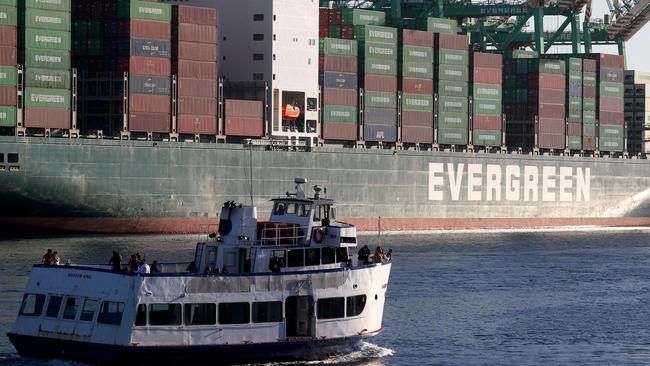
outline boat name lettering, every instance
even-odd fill
[[[68,277],[78,278],[83,279],[92,279],[92,276],[88,274],[74,273],[68,273]]]
[[[452,201],[461,201],[461,192],[465,185],[466,194],[465,201],[497,201],[590,202],[591,168],[582,168],[546,166],[532,166],[480,164],[450,163],[429,163],[429,189],[428,193],[430,201],[442,201],[450,197]]]

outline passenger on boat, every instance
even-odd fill
[[[392,248],[391,250],[390,248],[386,254],[386,258],[388,261],[392,260]]]
[[[60,258],[57,251],[53,251],[52,256],[51,255],[49,265],[60,265]]]
[[[112,270],[118,272],[122,271],[121,270],[121,263],[122,259],[121,255],[117,252],[113,250],[113,254],[109,261],[108,265],[112,265]]]
[[[160,269],[158,267],[158,263],[155,259],[152,264],[150,269],[150,273],[159,273],[160,271]]]
[[[141,263],[137,271],[138,274],[149,274],[150,272],[150,266],[146,263],[146,259],[143,259],[142,258]]]
[[[386,256],[383,249],[379,246],[376,247],[375,253],[373,257],[373,261],[376,263],[382,263],[386,260]]]
[[[133,273],[137,271],[140,265],[138,260],[136,254],[132,254],[129,260],[128,265],[129,272],[131,272]]]
[[[269,270],[274,273],[278,273],[281,272],[281,265],[280,260],[277,256],[273,256],[271,259],[269,266]]]
[[[360,265],[367,264],[371,253],[370,250],[367,245],[365,245],[359,250],[358,255],[358,261]]]
[[[52,249],[48,249],[46,253],[42,256],[42,259],[41,263],[45,265],[49,265],[51,260],[52,254],[53,253]]]

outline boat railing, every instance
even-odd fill
[[[254,246],[294,246],[307,244],[310,233],[309,231],[310,227],[306,226],[299,226],[283,226],[267,227],[261,230],[258,240],[254,241],[246,240],[249,245]]]

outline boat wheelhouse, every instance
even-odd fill
[[[273,210],[267,222],[258,221],[256,208],[228,202],[222,207],[218,231],[209,233],[197,244],[193,261],[182,263],[161,263],[157,273],[141,274],[113,270],[107,265],[76,265],[56,266],[34,265],[15,326],[8,336],[21,355],[43,358],[62,358],[97,363],[112,362],[141,363],[218,363],[223,364],[320,359],[358,349],[362,339],[381,333],[383,312],[391,265],[390,259],[376,257],[376,262],[359,262],[353,254],[358,242],[355,226],[336,221],[335,201],[321,196],[321,188],[315,187],[314,197],[306,197],[303,187],[306,180],[296,178],[296,192],[273,200]]]

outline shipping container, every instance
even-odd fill
[[[357,140],[358,126],[355,124],[324,121],[323,124],[323,138],[327,140],[349,141],[353,141]]]
[[[441,112],[468,113],[468,102],[467,98],[454,97],[446,96],[439,96],[438,109]]]
[[[401,36],[401,40],[400,44],[406,46],[412,46],[429,48],[433,48],[433,36],[432,32],[414,30],[402,29],[400,34]]]
[[[365,122],[364,125],[364,140],[372,142],[395,142],[397,139],[397,128],[396,124],[382,124],[371,122]]]
[[[129,38],[131,39],[122,39],[115,41],[118,56],[139,56],[146,57],[167,58],[171,58],[171,43],[169,40],[147,39]],[[89,51],[92,47],[90,43],[92,39],[89,39]]]
[[[177,132],[181,134],[192,134],[213,135],[217,134],[217,121],[215,115],[200,115],[184,114],[178,116],[177,123]]]
[[[238,100],[230,99],[225,99],[225,112],[226,116],[238,117],[242,117],[263,118],[263,101]]]
[[[329,55],[319,55],[319,61],[322,60],[320,63],[319,68],[322,71],[340,72],[347,73],[357,73],[358,66],[358,62],[357,57],[351,56]]]
[[[253,137],[261,137],[265,134],[263,130],[264,124],[262,117],[247,117],[225,116],[225,131],[226,135],[230,136]]]
[[[402,111],[416,111],[433,112],[433,95],[412,94],[404,93],[402,96]]]
[[[399,89],[405,93],[418,94],[424,94],[433,95],[433,80],[420,79],[414,78],[399,78]]]
[[[561,150],[565,149],[566,142],[565,140],[566,138],[564,134],[554,134],[540,133],[538,137],[538,147],[545,149],[557,149]]]
[[[0,66],[0,85],[5,86],[16,86],[17,84],[17,69],[16,67],[6,66]]]
[[[31,88],[25,88],[24,104],[25,108],[29,108],[42,110],[47,109],[70,109],[71,105],[70,96],[70,90],[62,89]]]
[[[4,46],[0,46],[0,66],[16,66],[18,60],[16,47]]]
[[[398,73],[397,68],[397,60],[390,60],[366,58],[364,62],[361,62],[364,66],[361,72],[367,75],[377,75],[394,76],[396,77]]]
[[[503,59],[502,55],[498,54],[478,52],[473,52],[471,57],[471,61],[470,65],[474,68],[481,68],[501,70],[503,66]]]
[[[159,95],[137,94],[129,94],[129,113],[141,113],[143,112],[150,113],[171,114],[171,99],[169,96]],[[162,131],[148,131],[151,132],[164,132]]]
[[[564,119],[550,118],[542,118],[540,117],[538,125],[538,129],[539,133],[563,135],[566,133],[566,124]]]
[[[128,127],[129,131],[136,132],[168,133],[171,131],[171,115],[164,113],[131,112],[129,115]]]
[[[397,29],[382,26],[370,25],[364,25],[362,26],[356,26],[354,29],[354,35],[355,39],[359,42],[377,43],[393,45],[397,45],[398,37]]]
[[[20,28],[19,31],[18,37],[21,47],[30,48],[48,49],[57,50],[71,50],[71,32],[56,31],[43,29],[27,28]]]
[[[501,85],[503,80],[501,68],[497,69],[481,67],[474,67],[470,73],[470,81],[475,83],[490,84],[496,84]]]
[[[482,115],[502,116],[502,104],[500,100],[483,99],[479,98],[473,98],[473,114]]]
[[[191,24],[179,23],[176,29],[176,25],[172,32],[172,37],[176,40],[200,43],[215,44],[217,43],[217,28],[211,26]]]
[[[433,48],[429,47],[425,47],[405,45],[399,48],[400,61],[405,63],[408,62],[417,62],[433,64],[434,60],[434,55]]]
[[[405,127],[407,126],[412,127],[424,127],[433,128],[433,118],[434,116],[432,111],[403,110],[402,111],[402,126]],[[428,137],[432,138],[432,134]],[[426,141],[418,141],[423,143]],[[419,142],[417,141],[410,141],[413,142]]]
[[[16,86],[0,86],[0,105],[7,106],[17,106],[17,90]]]
[[[473,141],[472,141],[474,145],[479,146],[502,146],[502,131],[475,129],[472,132]]]
[[[207,79],[216,80],[217,76],[217,69],[215,63],[200,62],[196,61],[182,60],[178,60],[177,70],[173,71],[180,77],[184,78]]]
[[[66,12],[30,8],[25,9],[23,8],[19,10],[18,25],[19,27],[44,29],[69,32],[72,30],[71,19],[71,13]]]
[[[13,26],[0,26],[0,46],[4,46],[15,47],[17,46],[17,29]]]
[[[133,0],[126,1],[122,0],[117,2],[117,15],[119,19],[131,20],[132,19],[153,21],[166,22],[171,22],[171,5],[167,4],[156,3]]]
[[[438,143],[446,145],[468,145],[468,130],[466,129],[442,128],[438,129]]]
[[[467,113],[461,112],[450,112],[442,111],[438,112],[437,127],[442,129],[446,128],[450,128],[454,129],[456,128],[467,129],[469,126],[469,118]]]
[[[320,40],[320,53],[328,55],[354,56],[358,56],[358,48],[356,40],[348,40],[329,38],[325,38]]]
[[[624,149],[624,139],[620,138],[605,138],[601,137],[599,140],[599,150],[605,152],[622,152]]]
[[[158,76],[171,76],[171,63],[170,59],[164,58],[150,57],[134,56],[132,57],[122,57],[117,59],[116,67],[119,72],[128,72],[135,75]],[[178,73],[179,77],[191,77],[184,71],[188,71],[179,67],[179,71]],[[190,61],[183,61],[189,64]]]
[[[27,68],[25,71],[25,76],[24,80],[26,88],[27,87],[63,89],[70,89],[71,85],[70,70],[54,69],[49,69]]]
[[[180,23],[184,23],[210,26],[217,27],[217,14],[216,9],[212,8],[181,5],[172,6],[172,19]]]
[[[503,125],[502,116],[498,115],[480,115],[474,114],[472,117],[472,127],[478,130],[501,131]]]
[[[389,92],[393,93],[397,92],[397,79],[395,76],[373,75],[365,75],[362,80],[364,89],[366,90],[384,92]]]
[[[352,106],[327,105],[323,105],[323,121],[342,123],[347,123],[356,124],[358,115],[357,108]]]
[[[17,10],[14,6],[0,5],[0,26],[11,26],[16,27],[18,23],[17,22]]]
[[[433,144],[433,127],[414,126],[404,125],[402,128],[402,142],[406,143]]]
[[[171,96],[171,79],[168,77],[144,76],[132,75],[129,78],[129,92],[136,94],[145,94],[158,95]]]
[[[179,97],[177,101],[179,114],[186,114],[205,115],[216,116],[216,98],[185,97]]]
[[[330,105],[349,106],[356,107],[358,103],[358,94],[356,89],[343,89],[323,88],[323,103],[326,105]]]
[[[434,80],[442,80],[457,81],[468,82],[469,78],[469,71],[467,66],[463,65],[454,65],[443,64],[435,66],[435,73]]]
[[[54,108],[50,109],[34,108],[25,108],[24,113],[24,126],[28,128],[40,128],[63,129],[69,129],[71,125],[71,111],[67,109]]]
[[[15,127],[17,122],[17,111],[15,106],[0,106],[0,127]]]
[[[321,73],[321,85],[325,88],[348,89],[352,89],[356,90],[358,87],[358,77],[356,73],[346,73],[326,72]]]
[[[580,136],[568,136],[567,140],[567,148],[571,150],[581,150],[582,148],[582,137]]]
[[[428,32],[435,33],[443,33],[454,34],[458,33],[458,25],[456,19],[438,18],[429,17],[427,20],[427,24],[426,28]]]
[[[169,40],[171,37],[171,24],[166,22],[162,22],[138,20],[125,20],[117,22],[117,35],[123,37],[127,37],[147,39],[158,39]]]
[[[441,96],[466,97],[468,96],[469,88],[469,84],[465,82],[461,81],[440,80],[437,82],[438,94]]]
[[[401,72],[401,76],[407,78],[433,79],[434,75],[433,63],[429,63],[417,62],[419,63],[411,62],[403,63],[400,68]]]
[[[32,8],[49,10],[67,12],[71,12],[71,0],[20,0],[17,5],[21,8]]]
[[[184,78],[180,78],[178,81],[178,96],[203,97],[210,97],[217,98],[217,80]]]
[[[345,8],[340,10],[341,18],[340,23],[346,25],[361,26],[368,25],[372,25],[383,26],[386,22],[386,14],[382,11],[377,11],[362,9],[353,9]],[[330,22],[336,24],[336,19],[330,18]]]
[[[472,91],[471,95],[476,99],[478,98],[483,99],[487,99],[501,101],[502,97],[502,90],[501,85],[492,84],[475,83],[471,85],[470,91],[471,89]]]
[[[467,51],[469,46],[469,39],[467,36],[463,35],[436,33],[434,35],[434,48],[437,50],[445,49],[446,50],[458,50]]]

